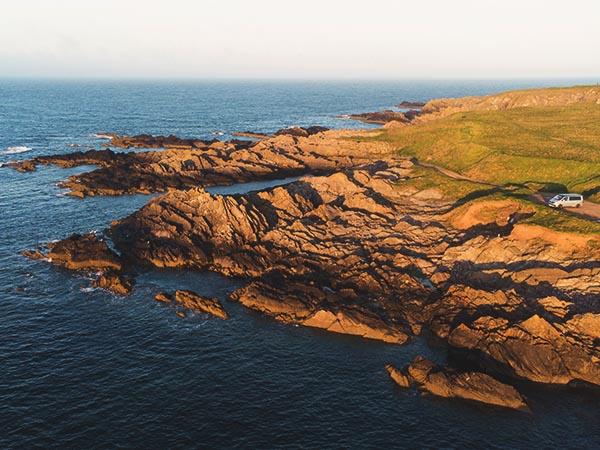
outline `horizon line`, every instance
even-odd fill
[[[144,81],[157,82],[162,81],[171,82],[175,81],[188,82],[248,82],[252,81],[259,82],[412,82],[435,81],[441,82],[472,81],[490,82],[497,81],[565,81],[586,80],[593,84],[600,84],[600,76],[544,76],[540,77],[532,76],[498,77],[321,77],[203,77],[148,77],[126,76],[58,76],[49,75],[39,76],[24,76],[0,75],[0,80],[17,81],[136,81]]]

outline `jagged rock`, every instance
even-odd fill
[[[204,148],[217,141],[208,141],[197,139],[184,139],[173,135],[165,136],[156,136],[145,134],[130,136],[119,135],[112,133],[103,133],[103,136],[109,137],[113,147],[130,148],[184,148],[189,147]]]
[[[224,197],[211,195],[200,189],[173,192],[152,201],[139,212],[113,225],[111,235],[118,248],[132,260],[161,267],[189,267],[214,270],[227,275],[253,277],[258,280],[232,296],[244,304],[281,320],[397,343],[405,342],[410,334],[419,331],[425,317],[422,302],[429,294],[430,288],[404,268],[415,265],[429,271],[430,265],[418,258],[409,258],[396,251],[410,233],[420,232],[419,246],[438,245],[441,235],[429,236],[395,210],[396,192],[392,185],[411,167],[402,162],[399,166],[383,165],[328,177],[313,177],[262,192]]]
[[[155,300],[161,302],[184,308],[196,312],[209,314],[224,320],[228,320],[229,316],[217,299],[205,297],[188,290],[177,290],[173,295],[166,293],[160,293],[155,296]]]
[[[411,384],[409,377],[404,373],[400,370],[396,369],[392,364],[386,364],[385,367],[391,379],[398,385],[405,388],[410,388]]]
[[[46,255],[43,253],[41,249],[35,249],[31,250],[25,250],[21,252],[21,255],[27,257],[27,258],[37,260],[41,260],[46,259]]]
[[[500,290],[488,291],[461,284],[452,284],[440,299],[432,304],[428,305],[429,321],[430,328],[438,337],[446,339],[454,328],[459,322],[478,315],[482,315],[490,311],[501,311],[509,315],[515,314],[517,310],[523,306],[523,299],[513,290]]]
[[[122,269],[122,264],[119,257],[110,249],[105,241],[100,239],[93,233],[83,235],[79,234],[74,234],[67,238],[57,242],[48,244],[48,250],[46,257],[51,264],[59,265],[72,270],[99,270],[112,269],[118,271]]]
[[[173,300],[173,296],[167,293],[161,293],[163,292],[156,294],[155,299],[155,300],[159,302],[164,303],[170,304]]]
[[[414,108],[416,109],[421,108],[426,105],[425,104],[424,102],[410,101],[403,101],[397,105],[400,108]]]
[[[569,313],[569,309],[575,305],[571,302],[561,300],[554,296],[548,296],[538,300],[538,303],[542,306],[544,310],[557,317],[562,318],[566,317]]]
[[[384,111],[362,113],[356,114],[352,114],[348,116],[351,119],[367,123],[380,124],[385,124],[389,122],[393,122],[408,123],[420,113],[414,109],[406,112],[401,112],[389,110]]]
[[[430,361],[418,355],[403,372],[390,365],[385,366],[391,378],[400,386],[407,387],[414,383],[422,390],[437,396],[448,398],[459,398],[508,408],[525,410],[529,409],[523,398],[514,387],[505,384],[486,374],[479,372],[458,372],[453,370],[440,368]]]
[[[587,326],[600,323],[599,314],[579,315],[563,324],[553,324],[538,315],[534,315],[523,321],[513,324],[506,319],[486,316],[479,318],[469,325],[461,324],[453,330],[449,337],[449,342],[452,346],[477,352],[482,363],[513,376],[541,383],[566,384],[576,381],[582,381],[592,384],[600,385],[600,350],[597,344],[598,335],[595,326]]]
[[[99,169],[72,177],[63,184],[76,196],[168,191],[128,218],[113,223],[110,232],[124,260],[113,254],[105,243],[81,236],[52,244],[48,256],[54,262],[75,269],[119,271],[124,261],[135,264],[210,270],[226,275],[249,277],[249,283],[231,297],[278,320],[400,344],[429,325],[436,334],[493,369],[536,381],[565,383],[575,379],[597,384],[600,268],[590,262],[600,259],[600,246],[588,244],[598,238],[554,231],[518,222],[533,211],[509,201],[469,202],[457,209],[439,189],[420,189],[404,186],[404,181],[415,176],[412,162],[396,158],[390,144],[356,138],[355,132],[308,129],[283,132],[256,142],[242,141],[219,142],[156,136],[112,137],[112,147],[160,147],[166,150],[128,153],[105,150],[35,158],[22,166],[26,169],[39,164],[56,164],[66,167],[94,163]],[[285,186],[228,197],[209,195],[201,186],[270,179],[302,174],[323,175],[303,178]],[[411,378],[426,380],[435,370],[424,364],[413,364]],[[484,108],[521,106],[529,100],[486,100]],[[568,96],[549,103],[571,101]],[[428,113],[411,120],[424,120]]]
[[[133,289],[133,281],[131,278],[117,272],[109,270],[100,275],[92,284],[93,286],[108,290],[118,295],[123,295],[121,296],[129,295]]]
[[[67,238],[59,241],[47,244],[47,251],[45,255],[41,249],[22,251],[23,255],[32,259],[41,259],[70,270],[79,271],[96,271],[96,279],[92,282],[92,286],[102,288],[113,292],[119,295],[128,295],[132,291],[134,283],[132,277],[123,273],[124,265],[119,256],[113,252],[105,241],[92,233],[84,234],[74,234]]]
[[[232,135],[238,137],[246,137],[248,138],[261,140],[262,139],[268,138],[270,136],[267,134],[249,131],[243,131],[241,132],[233,132]]]
[[[283,322],[300,324],[306,326],[324,329],[331,332],[353,335],[395,344],[402,344],[408,340],[407,332],[403,325],[390,323],[368,311],[358,308],[344,307],[343,302],[349,300],[324,289],[302,284],[295,285],[295,294],[290,295],[289,284],[286,290],[276,291],[271,283],[267,285],[257,282],[235,292],[231,297],[247,307],[261,312]],[[323,303],[333,304],[330,310],[322,307]]]
[[[279,130],[274,133],[275,136],[280,135],[287,135],[301,137],[306,137],[323,132],[330,130],[326,127],[316,126],[312,126],[310,127],[291,127]]]
[[[398,343],[429,325],[437,335],[445,339],[460,322],[499,312],[518,321],[541,308],[536,299],[545,297],[548,284],[537,281],[543,271],[561,286],[569,279],[570,295],[586,295],[597,273],[596,269],[583,270],[575,268],[555,273],[547,268],[547,261],[584,261],[591,256],[589,247],[573,245],[558,247],[522,236],[520,226],[506,217],[519,213],[511,204],[497,202],[491,205],[499,210],[465,208],[471,218],[462,221],[446,212],[443,199],[429,199],[424,203],[413,195],[407,197],[396,187],[404,177],[410,177],[412,166],[409,160],[371,165],[325,177],[315,177],[256,193],[224,197],[211,195],[200,189],[172,192],[152,201],[140,211],[113,225],[111,234],[118,248],[132,260],[161,267],[188,267],[253,278],[249,285],[233,294],[234,299],[279,320]],[[477,234],[482,226],[503,229],[502,233]],[[593,302],[579,307],[580,312],[594,310]],[[481,222],[479,216],[494,217],[493,222]],[[412,219],[416,210],[420,221]]]
[[[101,166],[96,170],[72,176],[60,183],[73,196],[80,198],[96,195],[119,195],[123,194],[164,192],[170,189],[186,189],[202,186],[222,185],[303,175],[307,173],[322,174],[346,167],[355,167],[370,160],[373,154],[391,153],[392,149],[384,143],[358,142],[340,138],[349,134],[339,131],[327,131],[327,139],[323,138],[325,128],[321,127],[283,129],[278,135],[255,142],[246,140],[218,141],[206,141],[168,137],[143,135],[133,137],[112,135],[111,146],[118,147],[168,148],[166,150],[122,153],[109,150],[81,152],[59,155],[44,156],[7,165],[17,170],[28,170],[38,164],[54,164],[64,167],[92,164]]]
[[[35,171],[37,167],[35,161],[31,160],[25,160],[21,161],[15,161],[4,163],[2,167],[7,167],[12,168],[17,171],[22,173]]]

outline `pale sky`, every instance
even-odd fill
[[[523,78],[600,77],[600,0],[320,0],[285,1],[278,0],[2,0],[0,7],[0,77],[244,78]]]

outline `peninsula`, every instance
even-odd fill
[[[119,218],[101,235],[76,235],[25,254],[72,269],[99,271],[98,285],[124,295],[134,288],[135,276],[149,266],[214,272],[247,279],[246,285],[232,294],[230,299],[280,321],[399,344],[425,332],[439,340],[473,367],[468,373],[452,367],[440,368],[421,358],[403,370],[388,365],[390,375],[400,386],[414,385],[436,395],[462,398],[525,410],[527,401],[510,384],[512,379],[547,384],[600,386],[600,86],[515,91],[493,95],[400,104],[420,109],[406,113],[388,111],[355,115],[384,125],[372,130],[329,130],[319,127],[286,129],[269,135],[242,131],[253,140],[208,141],[170,136],[110,136],[110,149],[40,157],[8,165],[26,173],[45,163],[66,167],[93,164],[97,169],[70,177],[61,183],[75,197],[140,193],[162,193],[129,217]],[[301,177],[285,185],[250,193],[225,196],[208,194],[204,187],[292,177]],[[579,192],[585,197],[584,208],[571,211],[550,209],[543,200],[559,192]],[[187,302],[218,314],[227,317],[224,307],[211,302]],[[113,150],[133,147],[146,149],[135,152]]]

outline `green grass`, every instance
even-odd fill
[[[522,222],[564,232],[600,235],[600,224],[561,210],[555,210],[535,202],[529,198],[533,193],[541,191],[554,192],[570,191],[583,193],[587,200],[600,202],[600,105],[583,103],[564,107],[532,107],[498,111],[474,111],[461,113],[431,121],[398,128],[382,129],[381,133],[356,139],[388,142],[400,156],[414,157],[423,162],[439,165],[485,183],[497,184],[498,188],[479,183],[452,179],[432,169],[416,167],[413,178],[402,183],[420,190],[436,189],[457,206],[465,203],[491,200],[510,199],[519,202],[535,213]]]
[[[490,187],[478,183],[474,183],[469,181],[457,180],[446,176],[433,169],[418,167],[416,166],[410,179],[401,182],[402,187],[412,187],[420,191],[430,189],[436,189],[443,195],[445,199],[452,201],[459,201],[481,191],[487,191]]]
[[[367,140],[380,140],[390,143],[401,156],[417,157],[421,161],[439,165],[481,181],[503,185],[520,184],[536,190],[545,190],[550,192],[571,191],[582,192],[589,200],[600,201],[600,104],[582,103],[564,107],[532,107],[498,111],[474,111],[462,113],[420,124],[383,130],[379,135],[363,138]]]

